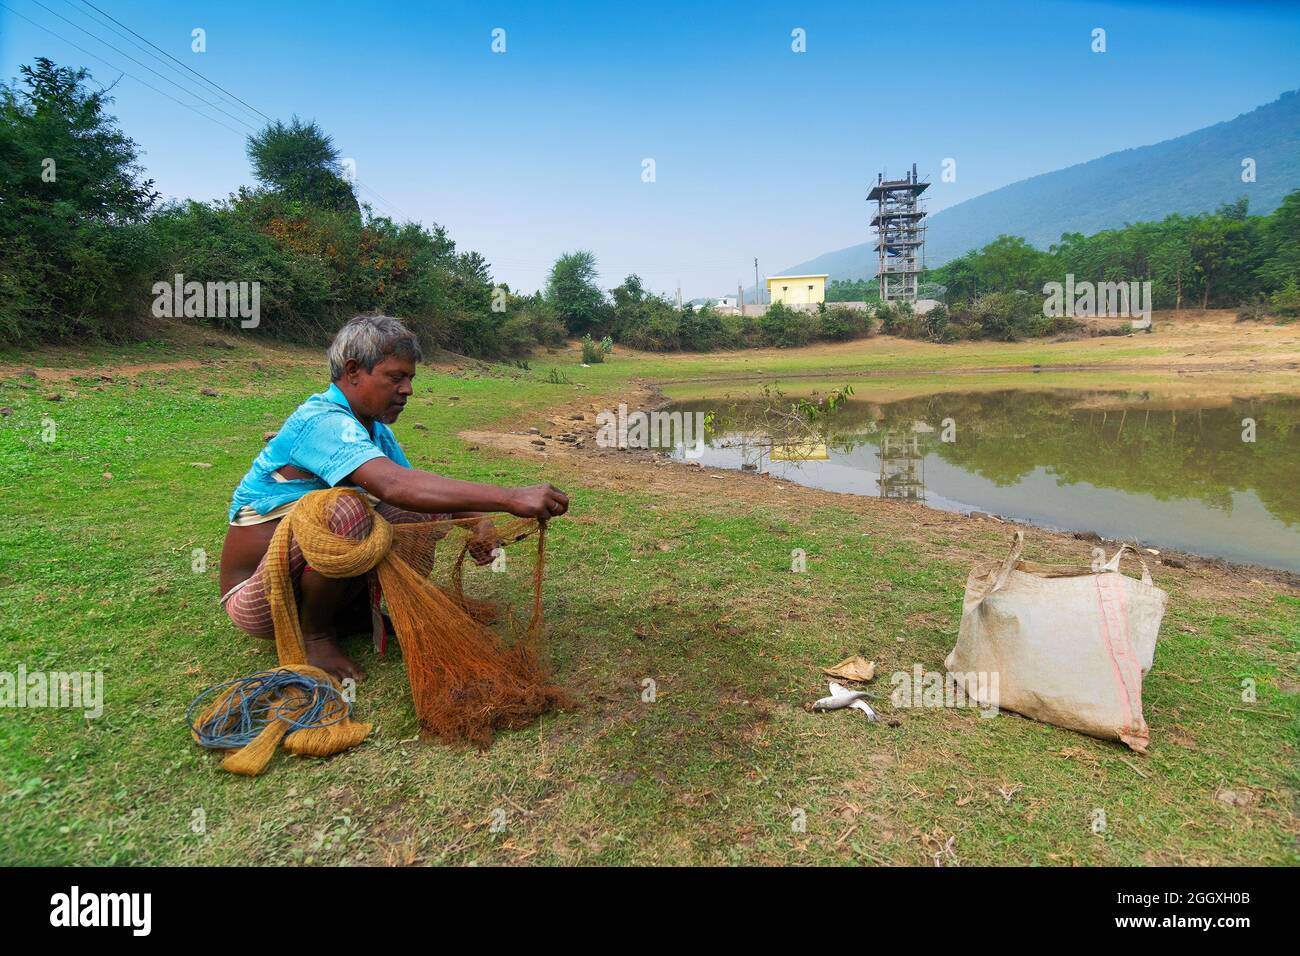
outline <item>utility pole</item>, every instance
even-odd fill
[[[681,289],[680,278],[678,281],[676,298],[677,304],[677,309],[680,311],[682,308],[682,293]]]
[[[743,292],[743,283],[738,279],[738,289],[737,304],[739,313],[743,315],[743,307],[744,303]]]
[[[755,276],[755,283],[757,304],[762,304],[764,298],[759,286],[759,278],[758,261],[756,257],[754,258]]]

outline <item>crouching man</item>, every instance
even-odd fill
[[[484,516],[470,549],[480,564],[491,561],[492,530],[486,512],[503,512],[544,521],[567,512],[568,496],[550,484],[515,489],[458,480],[412,468],[389,427],[398,418],[411,395],[416,364],[422,357],[417,338],[398,320],[382,316],[357,316],[338,332],[328,350],[331,386],[300,404],[266,445],[233,494],[220,567],[221,603],[234,623],[253,637],[274,637],[265,567],[266,552],[277,525],[297,500],[310,492],[343,485],[363,489],[376,511],[392,524]],[[290,570],[309,662],[341,679],[362,677],[361,669],[340,650],[338,638],[371,629],[371,606],[365,576],[348,579],[328,578],[312,570],[295,542],[289,550]],[[336,505],[329,526],[334,533],[363,540],[370,532],[370,512],[352,496],[342,496]]]

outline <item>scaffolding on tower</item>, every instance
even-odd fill
[[[877,211],[871,222],[877,233],[876,250],[879,256],[878,276],[881,302],[905,301],[913,304],[917,298],[918,277],[924,269],[925,210],[919,196],[928,188],[929,182],[919,182],[915,163],[909,175],[899,180],[885,180],[883,174],[879,174],[877,183],[866,198],[877,203]]]

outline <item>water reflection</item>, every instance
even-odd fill
[[[878,483],[881,497],[900,498],[911,500],[925,500],[925,456],[920,447],[920,437],[917,433],[907,434],[891,429],[882,435],[879,453],[879,472]]]
[[[734,431],[738,424],[755,418],[756,401],[746,398],[677,403],[675,409],[714,412],[713,434],[701,463],[716,467],[746,467],[784,479],[834,490],[918,500],[948,510],[983,510],[1066,529],[1085,530],[1300,571],[1300,397],[1286,396],[1170,400],[1152,392],[1006,389],[980,392],[944,392],[896,399],[849,400],[840,407],[822,441],[783,442],[778,438]]]

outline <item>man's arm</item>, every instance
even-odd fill
[[[519,488],[509,488],[448,478],[413,468],[402,467],[385,456],[369,460],[354,470],[347,479],[381,500],[402,509],[429,514],[471,512],[503,512],[544,521],[564,514],[568,506],[568,496],[550,484]]]

